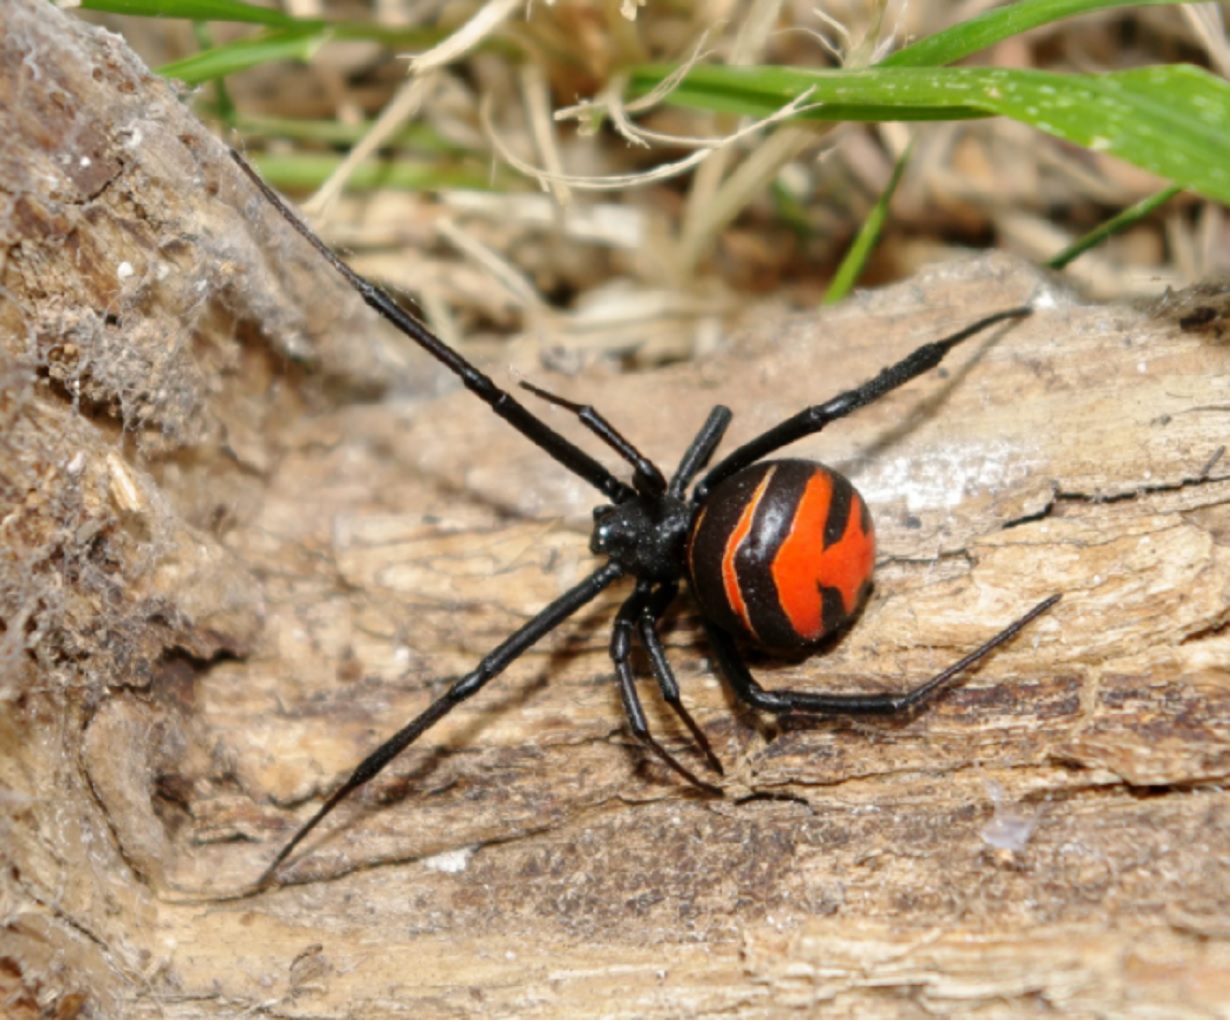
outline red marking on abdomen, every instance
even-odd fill
[[[826,632],[821,587],[839,590],[846,615],[855,613],[860,596],[874,569],[875,552],[874,535],[862,529],[863,507],[861,498],[855,491],[852,495],[848,520],[843,536],[826,548],[821,548],[832,501],[832,476],[826,471],[817,471],[806,487],[795,508],[790,533],[782,543],[772,564],[772,575],[780,606],[800,639],[814,643]]]
[[[750,532],[756,512],[776,472],[774,467],[766,473],[746,503],[724,546],[722,558],[722,579],[727,600],[733,612],[738,616],[749,635],[758,639],[740,585],[736,565],[736,557],[740,547]]]

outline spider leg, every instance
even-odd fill
[[[1055,594],[1041,602],[977,649],[929,680],[903,694],[842,694],[793,690],[767,691],[755,680],[739,653],[732,638],[723,630],[705,620],[705,628],[721,670],[740,699],[757,709],[779,715],[794,712],[851,715],[892,715],[910,710],[937,692],[947,681],[971,667],[1013,637],[1037,617],[1050,608],[1061,598]]]
[[[876,400],[939,364],[950,350],[964,340],[1004,320],[1024,317],[1033,313],[1030,307],[1019,307],[995,313],[944,339],[923,345],[861,386],[841,394],[821,404],[810,407],[787,419],[728,454],[698,484],[693,494],[693,501],[699,503],[715,484],[781,447],[819,431],[829,424]]]
[[[706,466],[729,425],[733,415],[729,408],[718,404],[711,411],[701,429],[691,442],[670,482],[667,491],[668,495],[677,498],[682,498],[684,492],[696,474]]]
[[[594,598],[623,575],[623,569],[614,563],[608,562],[547,606],[480,661],[475,669],[456,681],[418,716],[382,744],[357,766],[347,780],[330,795],[318,811],[286,843],[258,881],[257,889],[267,884],[281,864],[313,829],[352,792],[375,777],[392,761],[454,708],[476,693],[540,639]]]
[[[652,589],[652,582],[639,581],[634,592],[619,609],[613,628],[609,654],[615,666],[621,698],[630,729],[635,737],[671,769],[694,786],[710,794],[722,795],[719,788],[702,780],[671,755],[651,734],[644,710],[636,690],[635,677],[631,662],[632,637],[638,619],[644,611]]]
[[[625,502],[635,496],[634,490],[611,474],[602,464],[554,430],[460,354],[442,341],[417,319],[402,309],[388,293],[353,270],[332,251],[236,151],[231,150],[232,158],[263,196],[287,221],[359,294],[366,304],[459,377],[465,387],[486,403],[493,411],[567,469],[591,484],[615,503]]]
[[[660,470],[628,440],[598,411],[591,405],[583,405],[563,398],[526,381],[521,381],[520,386],[540,398],[575,414],[582,424],[632,466],[641,485],[636,486],[654,495],[660,495],[666,491],[667,483]]]
[[[664,701],[676,714],[689,731],[711,770],[719,776],[725,774],[721,764],[713,751],[707,737],[683,705],[679,687],[656,627],[657,622],[678,594],[678,584],[662,584],[653,594],[637,618],[637,629],[642,643],[649,657],[652,670],[657,681]]]

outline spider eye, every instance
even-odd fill
[[[605,505],[593,508],[594,525],[590,542],[590,551],[597,555],[610,555],[621,543],[619,538],[621,527],[617,506]]]

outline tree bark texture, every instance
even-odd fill
[[[825,656],[787,663],[752,657],[764,684],[830,690],[901,690],[945,667],[1051,592],[1063,602],[930,706],[902,721],[764,720],[737,706],[716,679],[690,601],[668,620],[667,643],[690,707],[727,768],[723,798],[700,797],[646,758],[623,724],[606,645],[617,590],[562,627],[331,818],[288,863],[279,888],[250,888],[279,846],[361,757],[592,565],[586,527],[594,496],[388,332],[261,200],[171,87],[145,70],[116,37],[83,25],[41,0],[8,0],[0,10],[0,566],[1,1000],[12,1017],[777,1016],[800,1011],[835,1017],[1023,1015],[1213,1017],[1230,1015],[1230,423],[1230,293],[1213,285],[1142,307],[1084,305],[1057,280],[1003,256],[969,259],[813,316],[750,309],[745,327],[709,359],[630,377],[595,368],[566,380],[531,362],[518,371],[603,413],[668,470],[714,403],[736,411],[727,446],[864,379],[918,345],[1001,308],[1032,302],[1035,316],[962,345],[942,367],[791,450],[847,471],[873,506],[881,552],[876,587],[862,620]],[[652,725],[685,760],[686,738],[646,685]],[[592,448],[569,414],[544,406],[545,419]]]

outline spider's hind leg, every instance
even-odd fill
[[[907,712],[931,698],[953,678],[967,670],[1014,637],[1031,622],[1059,601],[1060,595],[1056,594],[1042,601],[969,654],[930,679],[904,693],[835,693],[792,690],[768,691],[755,680],[729,634],[706,620],[705,629],[723,675],[741,700],[759,710],[779,715],[795,712],[834,715],[893,715]]]
[[[626,600],[618,613],[613,627],[610,654],[615,667],[622,702],[632,734],[660,760],[690,784],[709,794],[722,795],[720,788],[699,778],[665,749],[652,734],[636,688],[631,658],[633,632],[640,627],[643,640],[646,626],[653,637],[645,643],[665,700],[685,724],[704,752],[708,761],[720,774],[721,769],[703,733],[682,705],[673,675],[667,665],[665,673],[659,672],[659,662],[665,663],[665,654],[653,628],[656,618],[651,611],[657,608],[659,616],[669,602],[662,590],[655,596],[651,582],[640,581],[632,595]],[[664,586],[667,592],[674,586]]]

